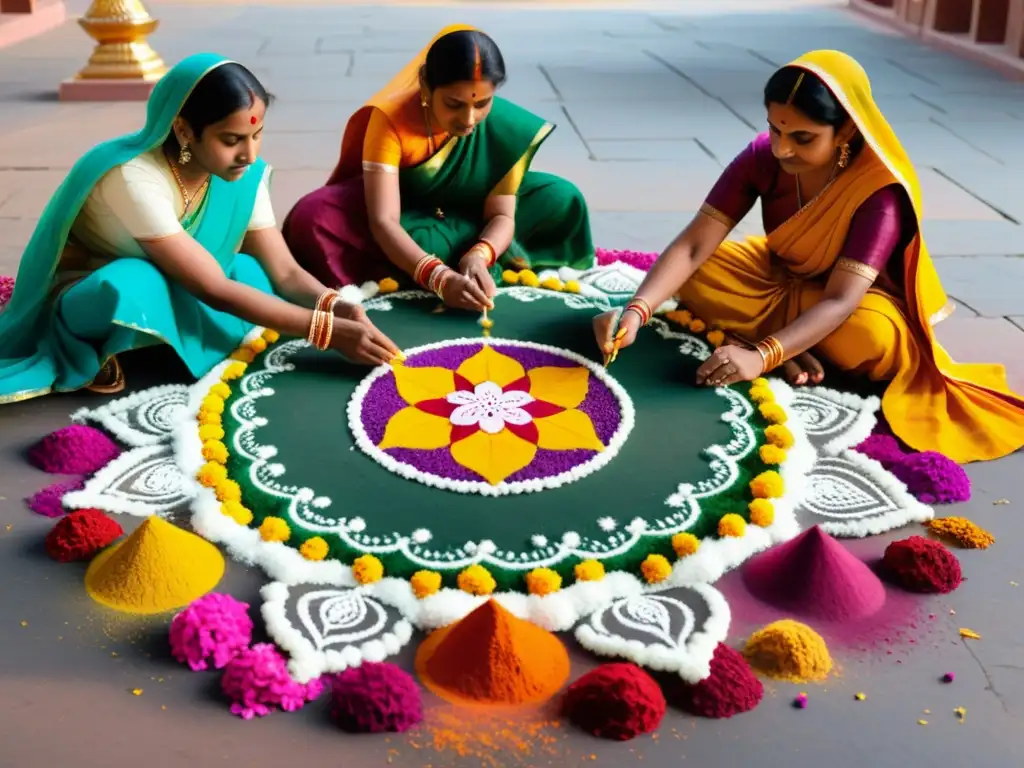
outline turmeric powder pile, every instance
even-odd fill
[[[926,522],[925,525],[930,531],[939,536],[951,539],[964,548],[986,549],[996,540],[989,532],[963,517],[952,516],[939,518]]]
[[[774,622],[752,634],[744,650],[744,655],[754,669],[770,678],[798,683],[824,680],[832,669],[832,661],[824,639],[807,625],[788,619]]]

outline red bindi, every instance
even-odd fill
[[[253,125],[255,125],[258,121],[257,117],[256,116],[252,116],[250,119],[250,123]]]

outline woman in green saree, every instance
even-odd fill
[[[334,349],[361,363],[388,362],[398,349],[367,320],[360,307],[346,304],[295,262],[277,228],[269,196],[270,167],[257,158],[269,96],[259,82],[245,67],[213,54],[199,54],[185,59],[161,78],[148,102],[146,125],[142,130],[98,145],[80,158],[47,205],[22,258],[12,298],[0,316],[0,404],[86,387],[101,392],[115,392],[125,386],[116,355],[160,342],[171,346],[197,378],[230,354],[255,326],[265,326]]]
[[[399,276],[436,293],[449,306],[479,311],[490,305],[496,278],[503,269],[588,268],[595,257],[586,204],[578,188],[560,177],[528,170],[534,156],[555,126],[494,94],[506,78],[502,55],[491,37],[463,24],[447,27],[382,90],[350,118],[344,134],[340,159],[326,186],[299,200],[284,222],[284,236],[299,263],[327,285],[359,284]]]

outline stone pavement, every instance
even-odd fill
[[[596,241],[604,247],[658,250],[689,220],[723,167],[765,123],[759,92],[772,70],[810,48],[833,47],[856,55],[872,77],[876,96],[916,163],[924,186],[926,236],[947,287],[962,308],[939,329],[955,358],[1007,362],[1015,388],[1024,392],[1024,254],[1020,222],[1024,220],[1024,85],[868,25],[836,0],[723,0],[603,3],[415,2],[360,5],[342,0],[250,4],[242,0],[146,3],[162,24],[151,42],[169,63],[201,49],[236,57],[260,75],[279,99],[270,113],[264,154],[276,168],[274,199],[280,215],[302,194],[322,184],[336,159],[345,118],[446,22],[476,23],[494,35],[505,53],[510,76],[504,94],[559,124],[534,165],[576,180],[591,203]],[[850,765],[902,766],[908,753],[987,768],[1009,767],[1024,707],[1020,657],[1024,618],[1006,582],[1020,576],[1013,549],[1020,504],[992,507],[992,501],[1018,493],[1021,456],[971,469],[976,498],[965,513],[996,532],[998,547],[971,560],[971,580],[957,595],[958,618],[937,607],[943,630],[926,653],[865,662],[813,695],[810,709],[792,716],[785,704],[791,687],[771,686],[763,711],[729,724],[672,721],[659,744],[595,746],[591,740],[571,738],[556,757],[508,759],[506,765],[568,765],[599,751],[599,763],[675,765],[687,759],[712,765]],[[52,641],[77,634],[42,607],[74,591],[79,572],[53,569],[28,536],[0,560],[0,584],[20,586],[4,594],[0,638],[4,696],[0,696],[0,744],[15,745],[17,758],[0,754],[0,766],[117,765],[144,759],[150,767],[222,764],[276,766],[292,758],[349,765],[478,765],[379,742],[337,739],[307,717],[274,716],[259,724],[241,724],[223,715],[222,704],[198,705],[208,681],[123,649],[140,640],[124,627],[101,627],[121,656],[100,670],[95,647]],[[0,274],[11,274],[46,200],[77,157],[92,144],[141,125],[142,104],[58,104],[55,86],[85,63],[92,45],[71,20],[57,31],[0,52]],[[62,425],[81,397],[38,400],[0,413],[5,446],[0,458],[0,508],[19,533],[34,525],[16,500],[47,483],[10,450]],[[225,588],[255,601],[260,578],[232,565]],[[75,725],[63,741],[52,739],[49,701],[59,702],[57,720]],[[957,625],[983,629],[986,641],[966,647],[954,637]],[[955,670],[959,688],[935,689],[926,681]],[[168,686],[149,681],[139,700],[125,693],[154,674],[167,674]],[[949,711],[960,704],[969,707],[968,724],[956,726]],[[740,227],[749,234],[760,230],[757,210]],[[87,612],[82,599],[67,598],[67,611]],[[868,690],[868,702],[847,704],[856,690]],[[69,0],[70,12],[83,12],[88,0]],[[104,757],[81,760],[85,743]],[[10,623],[31,615],[31,631]],[[915,725],[917,718],[934,718],[930,729]]]

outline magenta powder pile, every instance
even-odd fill
[[[97,471],[119,455],[120,449],[108,436],[101,431],[88,426],[74,424],[59,430],[43,438],[28,450],[28,459],[32,465],[48,473],[86,475]]]
[[[922,593],[945,594],[952,592],[959,586],[962,580],[961,566],[955,555],[940,542],[919,536],[912,536],[906,539],[893,542],[886,548],[882,563],[883,568],[890,579],[909,591]]]
[[[817,525],[789,541],[773,548],[751,560],[743,570],[744,583],[753,595],[764,602],[797,614],[832,622],[841,622],[871,616],[883,607],[886,597],[884,585],[868,566],[853,555]]]
[[[670,682],[666,680],[666,695],[670,702],[687,712],[702,717],[719,719],[728,718],[754,709],[763,698],[764,688],[741,653],[719,642],[710,665],[710,676],[696,684],[687,684],[678,678]]]

